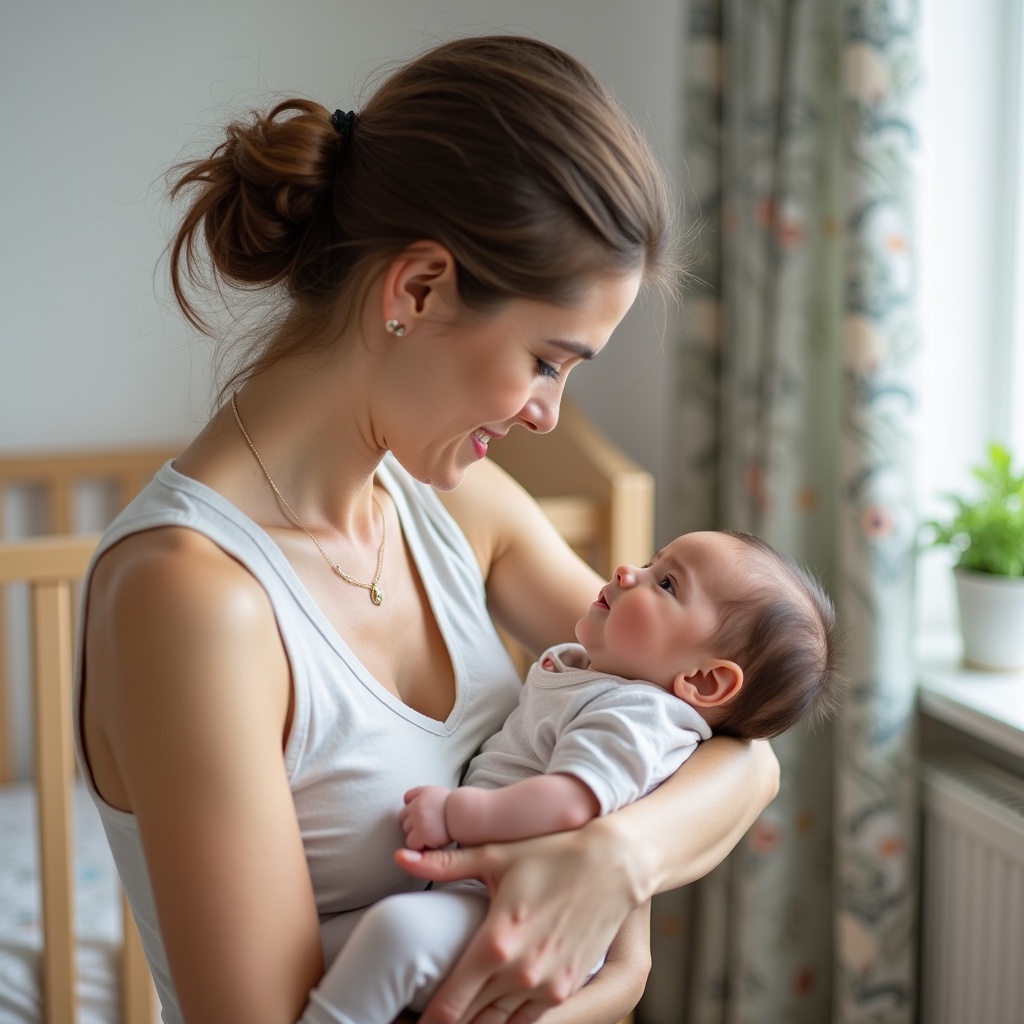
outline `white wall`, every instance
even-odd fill
[[[163,266],[155,270],[173,220],[160,179],[188,143],[211,138],[200,131],[243,109],[266,105],[274,93],[311,95],[329,107],[359,107],[357,91],[367,72],[450,35],[509,30],[538,35],[585,59],[635,114],[669,168],[678,167],[678,60],[683,14],[680,0],[296,0],[88,0],[10,1],[0,5],[0,136],[3,152],[0,228],[0,452],[186,439],[205,421],[209,406],[210,343],[190,336],[166,296]],[[608,432],[650,469],[661,472],[667,456],[661,426],[669,393],[659,351],[662,316],[656,310],[633,312],[606,354],[574,376],[573,393]]]
[[[357,87],[380,63],[409,55],[434,39],[473,31],[520,30],[545,37],[586,59],[642,122],[669,170],[678,171],[682,90],[679,57],[686,5],[682,0],[284,0],[44,0],[0,3],[0,399],[0,451],[187,439],[204,420],[208,409],[209,342],[190,338],[167,299],[157,262],[172,221],[159,178],[190,141],[237,109],[265,103],[271,93],[308,93],[330,106],[358,106]],[[924,4],[920,231],[923,364],[919,490],[924,512],[936,511],[935,494],[962,486],[985,441],[1003,431],[1008,410],[988,397],[989,385],[1007,372],[994,340],[1006,326],[998,294],[1007,287],[999,253],[1011,210],[991,197],[1005,193],[1007,160],[1001,116],[1008,101],[1003,69],[1016,0]],[[672,368],[661,350],[661,310],[634,311],[600,360],[576,372],[569,388],[608,432],[660,478],[659,538],[669,532],[667,419]],[[943,558],[929,555],[922,564],[922,614],[939,622],[953,613]]]

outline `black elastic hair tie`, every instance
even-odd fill
[[[330,121],[341,139],[342,157],[344,158],[349,146],[357,117],[356,113],[351,110],[347,112],[337,109],[331,116]]]

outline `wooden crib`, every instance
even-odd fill
[[[116,508],[125,505],[172,452],[168,448],[116,452],[67,453],[0,458],[0,514],[10,491],[24,489],[39,496],[48,535],[0,543],[0,722],[0,784],[14,782],[11,703],[6,606],[7,587],[20,583],[29,589],[31,684],[33,699],[34,781],[37,797],[39,866],[42,901],[43,951],[39,983],[45,1021],[73,1023],[77,1022],[73,876],[72,791],[75,769],[72,735],[70,689],[78,588],[99,536],[75,534],[75,503],[83,486],[98,484],[111,490]],[[152,1024],[156,1018],[156,996],[134,921],[122,893],[121,900],[122,934],[118,1002],[122,1024]],[[7,532],[0,520],[0,539]]]
[[[43,1020],[73,1024],[79,1019],[76,997],[71,795],[74,772],[70,694],[77,582],[81,580],[98,537],[75,534],[75,496],[83,484],[99,482],[114,494],[116,507],[125,504],[173,452],[165,447],[154,449],[0,457],[0,516],[10,488],[31,488],[42,497],[49,533],[28,539],[5,540],[4,523],[0,517],[0,724],[11,722],[4,593],[10,584],[26,584],[30,590],[34,747],[34,786],[37,800],[42,898],[43,951],[40,982]],[[558,430],[542,438],[517,430],[494,447],[491,455],[536,496],[560,532],[604,576],[620,562],[645,560],[653,549],[653,479],[601,435],[580,411],[566,401]],[[119,1002],[123,1024],[153,1024],[156,1006],[155,993],[132,917],[121,894],[124,942],[120,954]],[[13,780],[13,766],[9,730],[0,727],[0,784]],[[519,663],[525,667],[525,655],[516,651]]]

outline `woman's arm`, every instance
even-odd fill
[[[294,1024],[323,970],[317,913],[283,758],[290,694],[288,668],[267,596],[241,566],[199,535],[184,530],[162,529],[133,536],[111,550],[97,565],[88,605],[84,719],[90,764],[105,797],[136,816],[170,969],[184,1019],[193,1024],[245,1021],[249,1024]]]
[[[777,796],[779,785],[779,764],[768,741],[741,741],[726,737],[714,737],[699,744],[694,753],[667,781],[643,799],[591,823],[586,828],[609,832],[625,852],[621,868],[631,874],[631,885],[636,901],[691,883],[711,871],[732,851],[768,804]]]
[[[534,656],[555,644],[575,640],[575,625],[595,599],[605,581],[570,548],[531,496],[497,465],[486,460],[470,469],[459,488],[439,495],[465,533],[476,552],[486,583],[489,610],[494,620]]]

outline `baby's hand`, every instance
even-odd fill
[[[405,806],[399,814],[399,820],[405,832],[407,847],[414,850],[440,849],[452,842],[445,821],[445,803],[451,790],[438,786],[421,786],[408,791],[404,796]]]

